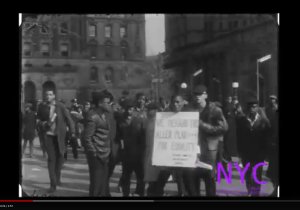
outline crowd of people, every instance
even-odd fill
[[[57,100],[54,91],[49,89],[45,91],[45,100],[39,103],[35,113],[32,108],[33,104],[26,104],[22,122],[24,144],[22,150],[23,154],[28,141],[30,148],[30,158],[33,154],[33,140],[37,131],[44,157],[48,159],[48,168],[50,180],[50,193],[55,192],[57,186],[61,185],[61,169],[68,156],[66,152],[69,144],[72,148],[73,158],[78,159],[78,148],[83,147],[86,155],[90,179],[89,196],[94,197],[102,196],[106,197],[110,196],[109,182],[117,163],[122,165],[122,173],[118,186],[124,197],[133,196],[130,192],[131,178],[134,171],[137,182],[135,192],[136,196],[165,196],[164,189],[171,175],[177,184],[178,196],[200,196],[200,184],[202,178],[205,184],[206,196],[216,196],[216,166],[218,161],[226,165],[234,155],[240,157],[240,164],[244,165],[249,162],[254,165],[259,162],[268,161],[269,166],[267,175],[274,186],[274,191],[271,196],[275,196],[278,183],[278,103],[276,95],[270,96],[270,104],[264,108],[258,106],[258,101],[251,98],[247,101],[247,106],[244,110],[236,97],[229,97],[227,103],[223,106],[218,102],[210,102],[206,87],[198,84],[193,91],[193,99],[189,100],[182,94],[177,94],[169,101],[163,98],[159,99],[158,103],[153,102],[142,93],[136,94],[134,98],[129,97],[129,91],[124,91],[122,96],[117,102],[111,93],[106,90],[98,94],[93,102],[87,101],[81,106],[76,99],[72,99],[72,107],[66,108],[64,100]],[[155,120],[156,112],[189,112],[194,111],[200,112],[199,127],[199,143],[201,151],[197,159],[213,166],[213,171],[202,168],[159,167],[151,165],[153,149]],[[261,186],[254,183],[250,169],[245,176],[248,196],[259,196]],[[262,168],[258,172],[258,178],[262,179]]]

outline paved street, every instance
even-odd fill
[[[57,197],[79,196],[84,197],[88,196],[89,180],[88,167],[85,155],[83,151],[83,148],[79,149],[79,157],[76,161],[73,157],[70,146],[68,148],[68,159],[65,163],[62,170],[62,186],[57,188],[57,191],[52,195]],[[47,160],[42,156],[42,152],[40,148],[38,137],[34,141],[34,154],[33,158],[29,158],[29,148],[27,148],[22,161],[23,165],[23,190],[30,195],[42,196],[46,194],[46,192],[49,187],[49,179],[47,167]],[[233,170],[233,179],[232,184],[228,185],[223,178],[220,184],[217,183],[217,194],[220,196],[246,196],[247,193],[245,185],[240,183],[238,171]],[[122,193],[118,192],[117,186],[121,172],[121,168],[118,164],[110,181],[111,196],[116,197],[121,197]],[[177,187],[175,183],[170,181],[166,186],[165,191],[168,196],[177,195]],[[266,185],[262,185],[261,195],[266,196],[271,193],[273,189],[272,185],[269,181]],[[133,179],[131,187],[131,191],[134,192],[136,182],[133,174]],[[205,187],[203,182],[201,185],[201,194],[205,196]],[[264,180],[268,181],[268,179],[264,177]]]

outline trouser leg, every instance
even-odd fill
[[[90,197],[97,196],[94,193],[94,189],[95,185],[94,181],[95,177],[95,162],[94,157],[90,154],[86,154],[88,164],[89,172],[89,178],[90,182],[89,187],[89,195]]]
[[[56,160],[56,156],[54,142],[54,137],[52,136],[47,135],[46,138],[45,145],[48,156],[48,170],[49,174],[50,182],[51,187],[56,187],[57,183],[55,170]]]
[[[54,139],[54,146],[56,159],[55,164],[55,170],[56,180],[57,184],[60,184],[61,176],[61,172],[64,161],[63,153],[62,155],[59,150],[58,140],[56,136]]]
[[[205,170],[204,173],[204,179],[206,191],[206,195],[211,197],[212,196],[216,196],[216,183],[215,176],[216,164],[218,157],[218,151],[208,151],[207,159],[209,163],[213,166],[213,170]]]
[[[71,137],[71,144],[73,156],[76,160],[78,157],[78,153],[77,146],[78,148],[77,140],[74,136],[72,139]]]
[[[108,173],[108,168],[107,163],[96,157],[92,155],[87,155],[90,157],[88,158],[90,173],[90,189],[89,187],[90,192],[90,196],[97,197],[95,196],[99,196],[103,197],[106,196],[106,185]]]
[[[134,170],[136,175],[137,181],[136,189],[136,193],[141,196],[144,196],[145,186],[145,184],[143,180],[144,180],[144,170],[143,163],[144,162],[141,161],[137,162],[135,166],[135,170]]]
[[[171,174],[171,171],[169,170],[161,170],[158,177],[157,182],[157,192],[159,196],[163,196],[164,194],[164,188]]]
[[[199,194],[199,188],[198,190],[200,183],[200,179],[198,174],[196,170],[197,169],[192,169],[188,168],[186,169],[185,169],[183,173],[183,177],[185,185],[185,186],[188,196],[198,196]]]
[[[34,139],[30,139],[29,142],[30,152],[30,156],[34,155],[33,154],[33,143]]]
[[[175,169],[175,177],[177,185],[178,192],[178,196],[182,196],[186,194],[185,189],[183,177],[183,169],[179,168],[181,169],[177,168],[179,169]]]
[[[256,173],[257,174],[253,174],[253,167],[259,163],[264,162],[262,161],[256,161],[254,162],[253,163],[251,172],[252,184],[252,193],[250,193],[254,196],[259,196],[261,188],[261,184],[256,182],[257,181],[255,181],[253,176],[257,176],[256,177],[260,182],[262,179],[262,177],[263,167],[261,167],[257,168]]]
[[[130,190],[130,183],[131,175],[133,171],[133,167],[132,163],[127,161],[123,161],[123,170],[122,174],[123,178],[123,184],[122,188],[123,192],[123,196],[129,196]]]

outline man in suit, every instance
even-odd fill
[[[95,109],[90,111],[87,116],[86,123],[83,136],[83,143],[85,150],[87,158],[89,168],[90,180],[89,195],[92,197],[103,196],[108,196],[108,186],[109,188],[108,179],[108,164],[110,159],[111,149],[111,142],[115,137],[115,130],[116,128],[114,119],[113,121],[113,116],[110,112],[111,108],[110,106],[111,100],[109,95],[102,92],[95,99]]]
[[[239,156],[241,158],[243,166],[246,167],[250,162],[250,166],[245,176],[246,181],[246,185],[248,192],[248,196],[259,196],[261,185],[256,182],[253,177],[252,174],[253,167],[259,163],[263,162],[266,158],[267,154],[268,133],[270,128],[270,124],[268,119],[262,109],[258,107],[258,102],[255,97],[249,97],[247,104],[247,111],[245,115],[242,111],[236,116],[237,134],[237,144]],[[257,177],[260,181],[262,177],[262,166],[257,171]]]
[[[74,124],[71,118],[69,113],[64,105],[60,102],[56,100],[54,90],[45,90],[45,95],[46,103],[41,105],[38,110],[37,117],[40,121],[40,127],[43,129],[45,137],[45,146],[48,156],[48,166],[50,181],[50,186],[49,193],[52,193],[56,191],[56,186],[61,184],[60,180],[61,176],[61,171],[63,164],[64,160],[63,156],[65,149],[65,139],[67,124],[73,136],[75,136],[75,131]]]
[[[271,94],[270,99],[269,106],[266,107],[266,114],[270,122],[270,127],[271,125],[268,145],[268,153],[269,165],[268,170],[266,175],[271,179],[274,189],[272,194],[270,195],[274,197],[277,196],[277,190],[279,182],[279,152],[278,146],[279,142],[278,120],[278,101],[277,96]]]
[[[140,196],[144,196],[144,191],[145,185],[143,181],[144,176],[143,172],[144,172],[143,162],[145,143],[145,137],[143,125],[145,121],[135,112],[134,107],[134,101],[130,101],[128,100],[125,105],[126,109],[124,116],[120,124],[121,138],[124,142],[124,150],[122,163],[123,171],[122,175],[123,179],[122,188],[123,192],[123,196],[129,196],[130,192],[131,176],[134,171],[137,179],[136,193]]]

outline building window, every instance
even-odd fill
[[[49,56],[50,54],[49,47],[49,43],[42,43],[41,47],[41,51],[43,56]]]
[[[246,26],[247,24],[247,20],[243,20],[243,26]]]
[[[112,29],[111,31],[112,27],[110,26],[105,26],[105,38],[111,38],[112,36]]]
[[[98,82],[98,69],[96,67],[92,67],[90,71],[90,82]]]
[[[90,24],[89,27],[89,36],[91,37],[95,37],[96,35],[96,25],[92,24]]]
[[[60,47],[61,56],[67,57],[69,54],[68,44],[64,43],[65,44],[61,44]]]
[[[60,26],[60,34],[67,34],[68,32],[68,27],[67,23],[61,23]]]
[[[112,42],[111,41],[107,41],[106,43],[105,41],[105,57],[108,58],[112,58]]]
[[[113,80],[113,69],[110,67],[106,69],[105,72],[105,80],[106,84],[112,84]]]
[[[45,25],[42,25],[40,29],[40,33],[43,34],[49,34],[49,26]]]
[[[126,41],[122,41],[121,44],[121,59],[123,60],[127,59],[129,52],[127,51],[129,51],[128,47],[128,43]]]
[[[127,27],[124,26],[120,27],[120,37],[123,38],[127,36],[127,33],[126,28]]]
[[[23,47],[23,51],[25,56],[31,56],[31,44],[29,42],[25,42],[27,43],[24,43]]]

